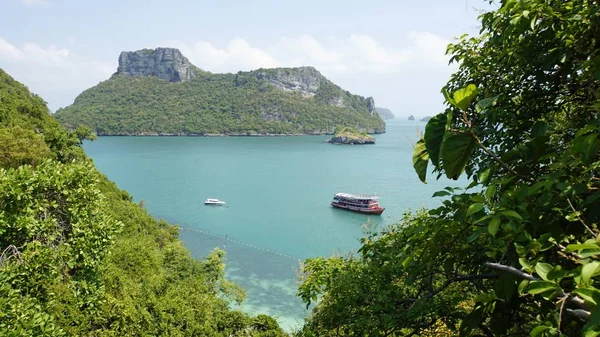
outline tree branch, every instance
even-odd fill
[[[586,321],[588,320],[590,316],[590,312],[582,309],[568,309],[567,307],[566,312],[568,313],[575,317],[580,319],[584,321]]]
[[[519,278],[528,280],[533,281],[539,280],[539,279],[533,276],[515,268],[510,266],[503,265],[498,263],[486,262],[485,265],[493,269],[499,270],[505,272],[510,273],[519,277]]]
[[[524,179],[528,178],[520,174],[510,167],[497,155],[483,145],[481,141],[477,135],[471,131],[471,136],[475,139],[477,144],[484,152],[490,156],[503,167],[511,172],[516,175]]]
[[[579,215],[579,213],[574,207],[569,198],[567,198],[567,200],[571,208],[576,214],[578,219],[582,224],[590,233],[594,238],[597,238],[596,234],[593,232],[581,218]]]
[[[510,266],[503,265],[496,263],[486,262],[485,265],[491,268],[513,274],[517,276],[522,279],[525,279],[531,281],[539,281],[540,279],[533,276],[515,268]],[[571,296],[568,300],[569,303],[572,303],[581,309],[581,310],[586,312],[589,318],[590,312],[590,307],[586,304],[584,300],[579,297],[575,296]],[[567,296],[563,291],[558,292],[558,296],[562,297]],[[569,309],[566,311],[570,313]]]

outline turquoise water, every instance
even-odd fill
[[[83,145],[86,151],[94,160],[99,169],[137,200],[144,200],[151,214],[182,226],[181,237],[195,256],[202,257],[217,246],[227,250],[227,276],[247,288],[248,298],[242,309],[254,313],[266,313],[277,317],[282,325],[289,328],[300,325],[307,312],[301,301],[295,297],[300,259],[348,253],[358,248],[364,224],[381,227],[397,221],[407,209],[436,206],[440,201],[431,198],[432,193],[446,186],[465,186],[464,182],[458,183],[444,179],[422,184],[412,168],[412,147],[417,138],[418,123],[405,121],[390,121],[387,127],[388,133],[376,136],[378,144],[366,146],[347,146],[326,144],[324,136],[282,137],[100,137],[97,141]],[[381,197],[380,204],[387,209],[382,216],[368,216],[332,208],[328,204],[335,192],[374,193]],[[205,198],[218,198],[227,202],[227,207],[203,206]]]

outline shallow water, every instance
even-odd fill
[[[307,313],[301,301],[295,297],[299,259],[349,252],[358,249],[364,223],[379,227],[396,222],[406,210],[438,205],[439,200],[430,198],[432,194],[446,186],[465,186],[464,181],[458,183],[444,179],[422,184],[412,168],[412,147],[417,138],[418,122],[388,121],[387,134],[377,135],[376,145],[358,146],[331,145],[323,142],[328,137],[314,136],[286,137],[100,137],[97,141],[83,145],[85,150],[94,160],[99,169],[137,200],[144,200],[151,214],[182,226],[181,238],[196,257],[201,257],[217,246],[227,251],[227,276],[247,289],[248,299],[243,306],[244,310],[253,313],[266,313],[277,317],[282,325],[289,329],[299,325]],[[381,197],[381,205],[387,209],[382,216],[368,216],[332,208],[328,204],[336,192],[361,193],[375,193]],[[227,202],[227,207],[203,206],[205,198],[218,198]]]

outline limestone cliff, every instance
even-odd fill
[[[172,82],[183,82],[188,81],[196,76],[195,68],[186,57],[184,57],[178,49],[170,48],[158,48],[154,49],[145,49],[132,52],[128,51],[122,52],[119,57],[119,64],[117,74],[126,74],[134,77],[153,76]]]
[[[306,97],[312,97],[316,95],[322,83],[328,80],[321,75],[314,67],[300,67],[298,68],[286,68],[260,69],[255,71],[255,76],[260,80],[265,80],[269,82],[279,89],[286,91],[295,91],[300,93]]]
[[[317,70],[313,67],[307,66],[306,67],[284,68],[260,69],[252,72],[257,79],[267,81],[279,90],[296,92],[307,98],[321,94],[324,102],[330,105],[341,107],[349,107],[351,104],[345,96],[352,96],[349,92],[343,90],[325,77]],[[366,98],[361,96],[357,96],[362,104],[366,105],[369,113],[374,115],[375,105],[373,97]]]

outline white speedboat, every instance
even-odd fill
[[[227,204],[225,202],[218,199],[209,198],[205,200],[204,204],[207,205],[223,205]]]

